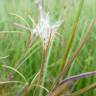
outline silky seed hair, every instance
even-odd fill
[[[36,0],[36,4],[39,14],[39,22],[38,23],[33,30],[33,34],[35,34],[35,35],[40,37],[44,48],[45,47],[48,45],[49,39],[51,43],[51,39],[52,41],[55,36],[55,33],[56,31],[60,26],[62,22],[60,21],[62,20],[59,20],[55,23],[53,25],[50,19],[49,13],[46,13],[42,6],[41,0]]]

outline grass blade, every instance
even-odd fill
[[[73,55],[66,65],[64,69],[64,73],[63,71],[64,76],[65,76],[71,66],[71,65],[79,53],[84,44],[85,43],[88,36],[94,26],[96,19],[96,17],[95,17],[90,24],[89,24],[87,29],[84,35],[85,36],[82,36],[80,41],[78,45],[78,46],[73,54]]]
[[[75,21],[72,27],[72,31],[71,31],[69,39],[66,47],[65,52],[63,59],[62,65],[60,67],[60,72],[59,72],[56,80],[54,85],[53,86],[57,85],[59,82],[62,76],[63,70],[64,72],[64,67],[66,63],[68,55],[72,46],[74,39],[77,28],[78,27],[79,19],[83,6],[84,0],[81,0],[80,3],[78,11],[76,17]]]
[[[48,96],[61,96],[61,94],[66,94],[67,90],[68,90],[68,86],[70,86],[69,83],[70,85],[72,81],[81,79],[82,78],[86,78],[93,75],[96,75],[96,71],[91,71],[93,72],[89,72],[83,73],[78,75],[72,76],[64,80],[59,84],[58,85],[53,91],[48,94]],[[71,95],[74,96],[76,95]]]
[[[92,84],[82,89],[80,89],[80,90],[75,92],[68,96],[77,96],[81,95],[90,90],[96,88],[96,83],[95,83],[93,84]]]
[[[25,77],[25,76],[16,69],[6,65],[1,65],[1,67],[12,70],[13,71],[19,74],[20,78],[21,76],[22,78],[26,83],[27,81]]]
[[[21,16],[14,13],[9,13],[9,14],[17,17],[21,19],[20,20],[24,21],[24,23],[28,26],[30,26],[26,20]]]
[[[69,82],[75,80],[79,80],[79,79],[88,77],[96,74],[96,71],[91,71],[93,72],[89,72],[83,73],[78,75],[72,76],[62,81],[59,85],[61,85],[67,82]]]
[[[21,83],[22,84],[24,82],[18,81],[0,81],[0,85],[12,83]]]

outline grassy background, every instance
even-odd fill
[[[34,3],[34,0],[0,0],[0,64],[3,64],[14,67],[19,58],[22,57],[23,52],[25,45],[25,43],[28,37],[28,32],[25,30],[21,28],[16,27],[13,23],[17,22],[21,24],[26,25],[24,22],[15,16],[9,14],[12,13],[17,14],[25,18],[30,25],[30,27],[32,27],[32,23],[31,22],[29,18],[28,20],[28,15],[29,15],[33,16],[36,22],[38,21],[38,14],[37,9]],[[58,31],[61,35],[62,33],[62,38],[58,37],[56,37],[52,51],[48,67],[48,73],[46,81],[47,83],[46,83],[47,89],[51,84],[52,82],[55,78],[58,71],[59,64],[64,52],[64,49],[66,45],[66,42],[70,33],[71,27],[74,20],[75,13],[76,13],[79,1],[80,0],[45,0],[44,6],[46,10],[50,13],[51,20],[54,22],[62,15],[64,18],[64,23]],[[93,70],[96,70],[96,26],[89,35],[89,36],[86,43],[83,47],[69,72],[69,75],[72,75],[81,73]],[[40,67],[41,57],[41,44],[36,41],[32,44],[32,49],[30,53],[26,56],[26,58],[21,59],[20,65],[22,63],[21,67],[18,70],[26,77],[29,82],[33,79],[36,73]],[[80,18],[79,25],[74,43],[74,47],[72,49],[69,58],[75,49],[77,45],[81,35],[83,35],[85,31],[87,26],[90,22],[92,18],[96,16],[96,0],[85,0],[85,1],[82,13]],[[12,94],[17,94],[22,88],[22,84],[16,85],[18,84],[15,84],[13,89],[11,84],[3,85],[2,83],[0,86],[0,96],[16,96]],[[79,80],[77,85],[74,84],[72,91],[78,90],[94,82],[95,82],[96,78],[95,76],[93,77]],[[18,80],[23,81],[18,74],[17,74],[12,71],[2,68],[0,68],[0,80],[6,80],[6,79],[10,73],[14,74],[14,80]],[[95,96],[96,94],[96,90],[92,90],[88,92],[80,96]],[[3,58],[1,57],[6,57],[4,56],[9,56],[6,58],[1,59]],[[10,32],[5,32],[8,31]],[[47,84],[49,85],[48,87]]]

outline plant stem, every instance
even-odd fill
[[[96,83],[95,83],[93,84],[92,84],[82,89],[80,89],[80,90],[75,92],[68,96],[81,96],[79,95],[83,94],[88,91],[94,88],[96,88]]]
[[[73,43],[75,35],[78,25],[79,21],[79,17],[80,17],[83,6],[84,0],[81,0],[80,3],[78,11],[76,17],[76,19],[73,25],[72,30],[70,34],[69,41],[68,39],[67,47],[66,47],[64,56],[61,67],[60,68],[60,72],[59,72],[56,80],[53,86],[53,87],[57,85],[58,85],[59,82],[62,76],[64,69],[64,68],[66,64],[67,59],[69,55],[69,53]]]
[[[48,66],[49,60],[50,57],[53,44],[53,39],[50,44],[50,45],[47,56],[44,69],[43,74],[41,85],[42,86],[44,86],[45,80],[46,79]],[[42,90],[41,88],[39,96],[42,96],[43,92],[43,88]]]

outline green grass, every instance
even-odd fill
[[[49,50],[46,58],[43,76],[41,86],[37,85],[33,82],[36,82],[34,78],[40,70],[40,68],[42,60],[42,48],[41,41],[40,39],[36,39],[36,40],[32,42],[32,46],[28,47],[28,44],[26,47],[26,43],[30,35],[29,31],[23,28],[17,26],[13,23],[16,23],[31,27],[33,26],[31,20],[27,17],[30,15],[33,17],[37,24],[39,16],[38,13],[34,0],[0,0],[0,83],[0,96],[21,96],[21,92],[26,92],[23,95],[28,92],[29,93],[25,96],[38,96],[37,94],[38,90],[33,91],[36,87],[36,85],[40,89],[45,89],[40,91],[41,93],[38,95],[43,96],[47,96],[47,92],[43,90],[49,90],[52,91],[52,87],[53,83],[56,79],[58,74],[59,74],[62,63],[63,58],[65,53],[66,53],[66,46],[69,47],[67,43],[68,40],[68,42],[71,30],[74,23],[74,19],[76,19],[76,14],[78,19],[78,10],[79,4],[81,0],[44,0],[45,2],[43,3],[46,10],[50,15],[52,23],[53,23],[58,20],[59,16],[63,16],[64,22],[61,26],[58,31],[61,35],[57,35],[53,43],[52,47],[51,49],[49,45]],[[87,37],[87,39],[73,63],[73,64],[66,74],[62,75],[63,81],[63,76],[66,77],[75,75],[96,70],[96,23]],[[74,52],[77,47],[81,37],[85,35],[86,30],[90,27],[86,27],[92,22],[93,19],[96,15],[96,0],[84,0],[84,4],[82,10],[75,36],[74,41],[73,39],[72,47],[70,47],[70,51],[66,60],[66,63],[73,56]],[[92,88],[93,86],[96,82],[96,77],[95,75],[87,78],[83,78],[79,80],[72,82],[72,86],[69,88],[71,93],[74,95],[76,91],[86,87],[90,89],[90,85]],[[94,96],[96,95],[96,91],[93,87],[93,89],[89,90],[81,95],[76,95],[79,96]],[[12,81],[20,81],[19,83],[15,82],[9,83],[6,82],[11,78],[12,75]],[[11,14],[14,14],[19,15],[17,16]],[[26,24],[27,21],[29,25]],[[27,89],[30,88],[30,91]],[[23,18],[23,20],[19,19]],[[43,91],[43,95],[42,95],[42,91]],[[20,18],[18,16],[21,16]],[[7,83],[2,83],[5,82]],[[80,90],[79,93],[81,92]]]

